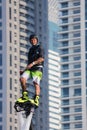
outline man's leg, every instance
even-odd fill
[[[34,88],[35,86],[35,95],[34,100],[31,100],[31,103],[35,104],[38,108],[39,104],[39,100],[40,96],[40,81],[42,77],[42,72],[40,71],[33,71],[32,73]]]
[[[20,79],[22,90],[22,92],[26,91],[26,79],[22,77]]]
[[[26,82],[30,75],[30,71],[28,70],[26,70],[21,76],[20,80],[22,89],[22,99],[26,100],[30,99],[28,97],[28,91],[26,89]]]

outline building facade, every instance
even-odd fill
[[[59,69],[60,71],[60,66],[59,61],[60,63],[60,58],[58,52],[58,0],[48,0],[48,24],[49,36],[48,53],[48,118],[49,126],[48,130],[59,130],[60,126],[59,121],[60,123],[60,118],[59,114],[60,110],[59,105],[60,107],[60,87],[59,89],[60,81],[60,74]]]
[[[86,130],[87,128],[87,83],[87,38],[87,30],[86,32],[87,26],[87,0],[58,0],[59,4],[58,2],[58,23],[59,27],[58,36],[58,41],[59,47],[58,45],[58,50],[60,54],[61,62],[61,86],[60,84],[61,92],[61,104],[60,109],[61,107],[61,114],[60,112],[61,118],[61,123],[60,121],[61,126],[61,130]]]
[[[27,63],[27,55],[28,49],[30,46],[29,42],[29,38],[30,34],[35,33],[38,35],[40,43],[44,48],[47,54],[47,37],[48,33],[47,28],[47,8],[44,4],[48,5],[46,0],[42,1],[28,0],[0,0],[0,87],[0,130],[19,130],[19,123],[17,114],[14,109],[14,103],[19,96],[21,96],[20,93],[20,84],[19,80],[20,76],[19,71],[24,69]],[[47,117],[43,118],[44,114],[47,110],[46,108],[48,104],[42,105],[42,100],[45,101],[45,94],[43,94],[44,90],[44,88],[46,89],[48,88],[42,86],[44,85],[46,86],[47,79],[46,81],[46,78],[44,83],[44,75],[43,77],[43,81],[41,85],[42,93],[44,96],[41,95],[41,99],[40,103],[41,107],[36,111],[36,114],[37,118],[35,119],[35,123],[37,126],[35,125],[35,130],[45,130],[47,129],[47,125],[43,125],[47,123]],[[45,67],[45,71],[44,74],[48,73],[47,72]],[[44,107],[46,109],[43,111]]]

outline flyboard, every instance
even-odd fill
[[[14,107],[16,111],[17,113],[18,111],[19,122],[20,120],[20,126],[21,130],[33,130],[32,125],[32,119],[34,112],[34,111],[36,108],[36,106],[32,104],[28,101],[24,102],[25,103],[20,103],[16,101]]]

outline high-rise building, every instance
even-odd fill
[[[48,24],[49,36],[48,53],[48,123],[49,125],[48,130],[58,130],[60,127],[59,122],[60,118],[59,114],[60,110],[59,105],[60,107],[60,98],[59,100],[60,94],[60,90],[59,86],[60,82],[60,74],[59,69],[60,71],[60,67],[59,63],[60,59],[58,52],[58,0],[48,0]]]
[[[58,0],[58,23],[59,27],[58,36],[58,48],[60,53],[61,63],[61,104],[60,109],[61,107],[61,112],[60,117],[61,115],[61,122],[60,120],[61,126],[60,130],[86,130],[87,128],[87,83],[87,38],[87,0]]]
[[[14,109],[14,103],[16,99],[20,96],[20,84],[19,80],[20,76],[19,71],[25,67],[27,63],[27,54],[29,46],[30,46],[28,38],[30,34],[35,33],[38,35],[40,43],[45,48],[46,54],[47,52],[47,37],[48,33],[47,26],[47,0],[42,1],[30,0],[0,0],[0,130],[19,130],[19,124],[17,114]],[[43,105],[43,101],[44,103],[46,101],[46,97],[44,93],[44,89],[48,86],[46,86],[47,79],[46,78],[44,83],[44,75],[43,77],[43,81],[41,86],[42,92],[40,104],[41,105],[36,112],[37,118],[35,121],[36,125],[35,130],[46,130],[47,128],[47,117],[45,116],[47,104]],[[44,74],[46,74],[47,73],[46,64],[44,65],[45,70]]]

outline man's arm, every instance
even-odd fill
[[[43,62],[44,60],[45,59],[41,57],[39,58],[35,61],[34,61],[27,66],[26,69],[29,69],[35,65]]]

